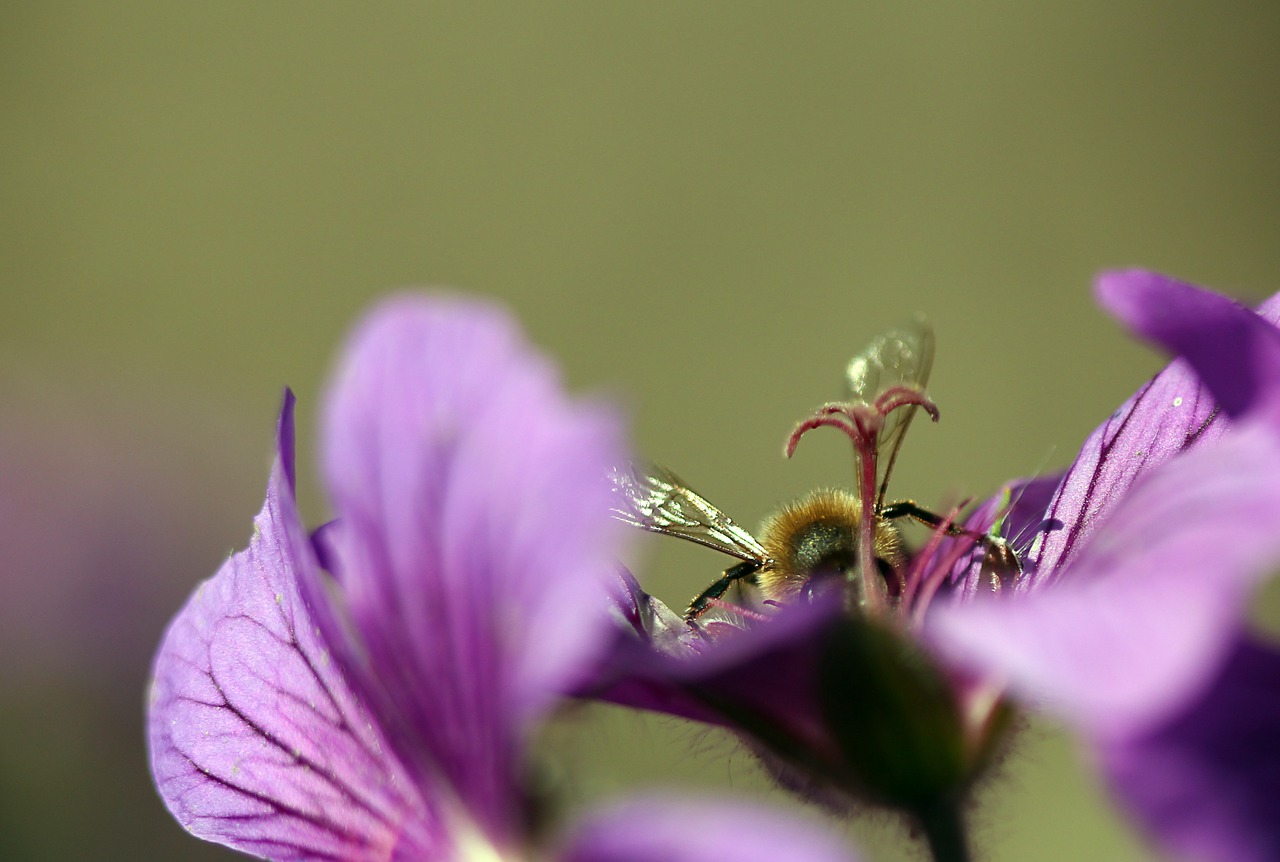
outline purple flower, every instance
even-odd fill
[[[920,606],[872,618],[835,613],[814,623],[797,608],[724,640],[682,649],[677,617],[632,585],[620,607],[636,638],[622,639],[591,692],[608,699],[722,724],[740,731],[787,783],[813,797],[830,789],[897,808],[920,821],[940,805],[957,805],[996,754],[1010,716],[1008,699],[1056,713],[1080,729],[1121,800],[1163,847],[1208,859],[1280,859],[1280,753],[1280,666],[1276,650],[1248,632],[1242,618],[1250,590],[1280,559],[1280,298],[1263,305],[1261,316],[1227,299],[1146,272],[1105,275],[1098,288],[1103,303],[1133,328],[1182,356],[1095,431],[1063,478],[1024,483],[981,509],[969,524],[985,530],[1003,509],[1005,533],[1026,556],[1023,575],[993,596],[975,564],[961,567],[952,587]],[[973,541],[945,539],[910,563],[925,584],[962,562]],[[663,648],[659,657],[636,646],[647,639]]]
[[[156,656],[148,710],[152,771],[166,806],[187,829],[201,837],[272,860],[486,860],[527,858],[535,813],[525,773],[529,736],[564,692],[579,684],[610,637],[606,598],[617,544],[602,476],[622,452],[618,424],[607,410],[570,403],[561,393],[552,367],[525,344],[513,323],[497,309],[467,300],[407,296],[384,304],[362,325],[344,355],[324,414],[323,473],[337,519],[310,536],[302,526],[294,496],[292,396],[286,397],[266,501],[247,549],[235,554],[194,594],[172,623]],[[589,819],[559,845],[560,858],[572,860],[694,859],[728,852],[749,860],[795,856],[818,860],[848,859],[834,840],[763,811],[637,801]]]
[[[1019,700],[1054,712],[1080,731],[1122,803],[1165,849],[1197,858],[1256,861],[1280,856],[1280,756],[1273,741],[1280,735],[1280,655],[1246,626],[1245,611],[1251,590],[1280,563],[1280,334],[1280,298],[1267,301],[1257,313],[1217,295],[1149,273],[1129,272],[1105,275],[1098,284],[1099,300],[1134,330],[1182,356],[1138,392],[1090,437],[1042,516],[1050,528],[1032,550],[1015,599],[955,603],[937,608],[928,631],[942,653],[1006,681]]]

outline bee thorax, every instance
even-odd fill
[[[774,564],[759,575],[759,586],[767,597],[783,601],[797,597],[813,579],[829,577],[851,578],[860,566],[858,548],[862,508],[859,499],[849,492],[837,490],[821,490],[784,507],[767,520],[761,531],[761,541]],[[876,557],[892,567],[898,563],[900,542],[896,528],[888,521],[879,521],[876,532]]]

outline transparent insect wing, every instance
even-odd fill
[[[935,342],[932,330],[921,318],[911,323],[882,333],[847,364],[846,381],[850,400],[873,404],[880,395],[896,387],[907,387],[924,392],[931,371]],[[905,433],[918,408],[912,404],[893,410],[886,418],[877,442],[877,510],[883,503],[888,479]]]
[[[703,497],[692,490],[675,474],[660,466],[643,462],[632,462],[609,471],[615,500],[611,512],[615,518],[631,526],[688,540],[720,551],[743,560],[764,563],[768,558],[767,552],[754,537]]]

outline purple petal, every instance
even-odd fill
[[[617,421],[604,410],[570,404],[562,394],[552,367],[525,343],[513,322],[496,307],[456,298],[405,296],[385,303],[357,330],[337,372],[324,420],[324,467],[339,523],[330,533],[337,577],[360,643],[342,656],[391,725],[394,743],[424,782],[445,779],[493,838],[514,835],[514,783],[526,734],[547,709],[585,673],[610,636],[606,600],[614,567],[616,529],[610,519],[606,470],[623,458]]]
[[[690,642],[682,655],[676,648],[660,653],[653,642],[629,636],[618,637],[598,676],[578,694],[632,707],[656,711],[731,728],[764,741],[829,759],[839,756],[825,722],[818,675],[827,630],[843,609],[835,594],[829,600],[785,607],[767,621],[742,630],[725,630],[712,641]]]
[[[1041,702],[1099,738],[1129,734],[1169,715],[1197,694],[1221,663],[1251,587],[1280,556],[1280,444],[1269,428],[1240,426],[1213,446],[1194,450],[1143,476],[1094,536],[1061,584],[1013,599],[936,604],[927,622],[929,637],[946,656],[1006,680],[1022,698]]]
[[[1046,533],[1042,543],[1024,561],[1030,575],[1019,587],[1025,590],[1052,583],[1141,473],[1153,469],[1190,446],[1204,444],[1221,436],[1228,423],[1218,414],[1218,403],[1199,375],[1204,372],[1233,403],[1248,403],[1261,386],[1275,386],[1270,370],[1254,376],[1251,369],[1223,364],[1228,359],[1247,363],[1262,355],[1265,366],[1274,367],[1274,358],[1267,358],[1271,337],[1260,334],[1257,317],[1242,323],[1241,308],[1232,301],[1145,272],[1105,275],[1099,284],[1100,299],[1121,317],[1143,331],[1164,333],[1170,347],[1188,346],[1200,368],[1187,359],[1176,359],[1128,400],[1087,439],[1044,516],[1064,528]],[[1227,351],[1214,341],[1233,327],[1248,331],[1247,349]],[[1257,309],[1262,319],[1274,325],[1280,318],[1280,299],[1277,295]],[[1202,325],[1204,334],[1194,335]]]
[[[1253,409],[1280,421],[1280,331],[1268,320],[1230,298],[1146,271],[1131,271],[1103,274],[1095,287],[1100,303],[1136,333],[1187,359],[1226,413],[1237,418]]]
[[[653,651],[676,658],[687,657],[703,651],[707,645],[698,631],[658,599],[646,593],[631,573],[623,567],[619,567],[611,605],[616,621],[621,624],[622,639],[625,644],[640,643],[646,655]],[[615,650],[612,646],[604,657],[606,664],[612,659]]]
[[[1127,808],[1163,848],[1181,856],[1225,862],[1263,862],[1280,858],[1280,745],[1276,745],[1280,718],[1280,651],[1243,636],[1233,644],[1223,671],[1187,711],[1152,733],[1102,747],[1099,755],[1111,786]]]
[[[1186,362],[1178,359],[1145,385],[1088,437],[1045,513],[1045,520],[1061,524],[1063,528],[1046,532],[1038,548],[1033,547],[1025,563],[1030,576],[1019,584],[1019,591],[1034,590],[1055,581],[1137,479],[1193,444],[1219,438],[1226,425],[1218,417],[1214,402]]]
[[[170,812],[193,834],[272,860],[376,860],[418,858],[441,843],[441,830],[405,772],[385,749],[379,730],[334,665],[297,590],[297,573],[316,565],[295,510],[292,486],[292,397],[288,397],[281,418],[280,450],[249,548],[232,556],[212,579],[200,585],[169,628],[154,662],[148,720],[152,772]]]
[[[703,862],[707,860],[733,860],[737,862],[775,862],[780,859],[801,862],[852,862],[856,857],[836,837],[817,825],[782,815],[776,810],[751,806],[709,802],[705,800],[631,799],[594,816],[580,827],[566,850],[558,857],[563,862]]]
[[[713,647],[657,598],[644,592],[629,571],[620,569],[612,600],[616,626],[612,641],[594,669],[573,694],[580,697],[598,699],[621,705],[660,712],[706,723],[724,724],[725,717],[707,705],[692,692],[683,677],[688,670],[680,659],[689,659]]]

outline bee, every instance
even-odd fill
[[[952,535],[968,535],[988,547],[987,562],[995,581],[1002,582],[1019,567],[1016,558],[1001,538],[970,532],[906,499],[885,503],[889,479],[908,426],[921,408],[937,421],[938,410],[924,392],[932,366],[935,342],[932,330],[920,321],[882,333],[846,365],[846,401],[825,404],[795,427],[784,450],[789,458],[802,435],[817,427],[833,426],[847,434],[853,442],[857,480],[855,490],[820,490],[786,505],[766,519],[757,539],[667,468],[639,461],[614,469],[610,476],[615,499],[612,516],[631,526],[697,543],[739,559],[691,601],[683,616],[692,623],[714,606],[726,604],[722,598],[731,587],[752,586],[767,604],[787,604],[806,597],[832,578],[850,584],[857,607],[873,611],[896,605],[908,587],[903,574],[907,556],[898,522],[906,517]]]

